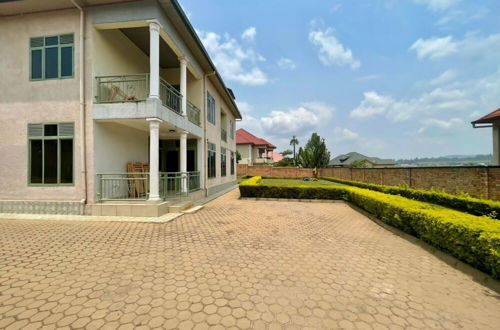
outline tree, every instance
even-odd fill
[[[292,150],[286,149],[288,150],[283,150],[285,151],[281,152],[281,155],[285,158],[290,155],[293,154]]]
[[[299,143],[299,142],[295,135],[294,135],[292,139],[290,141],[290,145],[294,146],[293,147],[293,155],[294,163],[296,166],[297,161],[296,154],[296,145],[300,144]]]
[[[297,160],[300,165],[305,168],[325,168],[328,164],[330,160],[330,153],[327,148],[325,142],[317,133],[313,133],[304,148],[300,148],[297,156]]]
[[[238,152],[240,151],[236,151],[236,163],[240,163],[238,162],[241,161],[242,158],[240,153]]]

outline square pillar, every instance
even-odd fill
[[[497,166],[500,165],[500,125],[494,124],[492,128],[492,134],[493,142],[492,140],[493,152],[493,165]]]
[[[200,189],[204,189],[205,174],[205,170],[204,163],[205,165],[204,149],[204,145],[203,140],[204,139],[201,138],[197,139],[197,156],[196,160],[197,166],[197,170],[199,173],[199,177]]]
[[[150,169],[149,176],[149,201],[153,201],[155,202],[161,200],[159,193],[159,128],[161,120],[154,118],[148,118],[147,121],[149,122],[150,134],[150,161],[149,165]]]
[[[187,116],[187,62],[185,58],[181,57],[180,59],[179,57],[180,65],[180,94],[182,95],[181,104],[181,112],[183,116]]]
[[[182,180],[181,184],[182,192],[187,192],[187,136],[188,132],[184,131],[180,133],[180,169]]]
[[[161,26],[158,21],[154,20],[149,21],[150,42],[150,64],[149,87],[149,98],[159,98],[160,88],[159,84],[160,80],[160,32]]]

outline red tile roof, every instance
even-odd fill
[[[259,138],[244,129],[241,128],[236,131],[236,144],[250,144],[258,146],[265,146],[270,149],[274,149],[277,147],[272,144],[264,139]]]
[[[491,123],[496,120],[499,120],[500,118],[500,109],[498,109],[494,111],[472,122],[472,124]]]

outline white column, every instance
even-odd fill
[[[150,165],[149,163],[150,170],[149,187],[150,185],[149,201],[160,201],[159,190],[159,132],[160,120],[156,118],[148,118],[147,121],[149,122],[150,134]]]
[[[493,149],[493,165],[498,166],[496,165],[500,165],[500,126],[494,124],[492,128],[492,135],[493,139],[492,143]]]
[[[250,143],[248,146],[248,165],[253,165],[252,162],[253,155],[252,154],[252,146]]]
[[[205,170],[204,163],[205,165],[204,150],[204,143],[202,138],[198,138],[200,139],[197,139],[197,160],[196,158],[197,165],[197,169],[199,172],[199,178],[200,188],[201,190],[204,186]]]
[[[187,63],[186,59],[182,57],[183,58],[179,58],[180,62],[180,92],[182,96],[181,105],[182,116],[186,116],[187,112]]]
[[[149,89],[149,98],[159,98],[159,92],[160,88],[159,85],[160,73],[159,69],[160,57],[160,46],[159,42],[160,38],[160,31],[161,25],[156,21],[149,21],[150,41],[150,66]]]
[[[186,174],[187,170],[187,132],[183,131],[180,135],[180,172],[182,172],[182,183],[181,187],[183,192],[187,192],[187,178],[185,174]]]

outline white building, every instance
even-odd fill
[[[174,205],[179,206],[179,201],[200,199],[236,184],[234,122],[242,118],[231,93],[227,88],[180,6],[176,0],[147,0],[141,1],[119,0],[21,0],[0,2],[0,112],[1,116],[0,151],[3,161],[0,167],[0,212],[21,212],[147,216],[156,216],[165,213]]]

